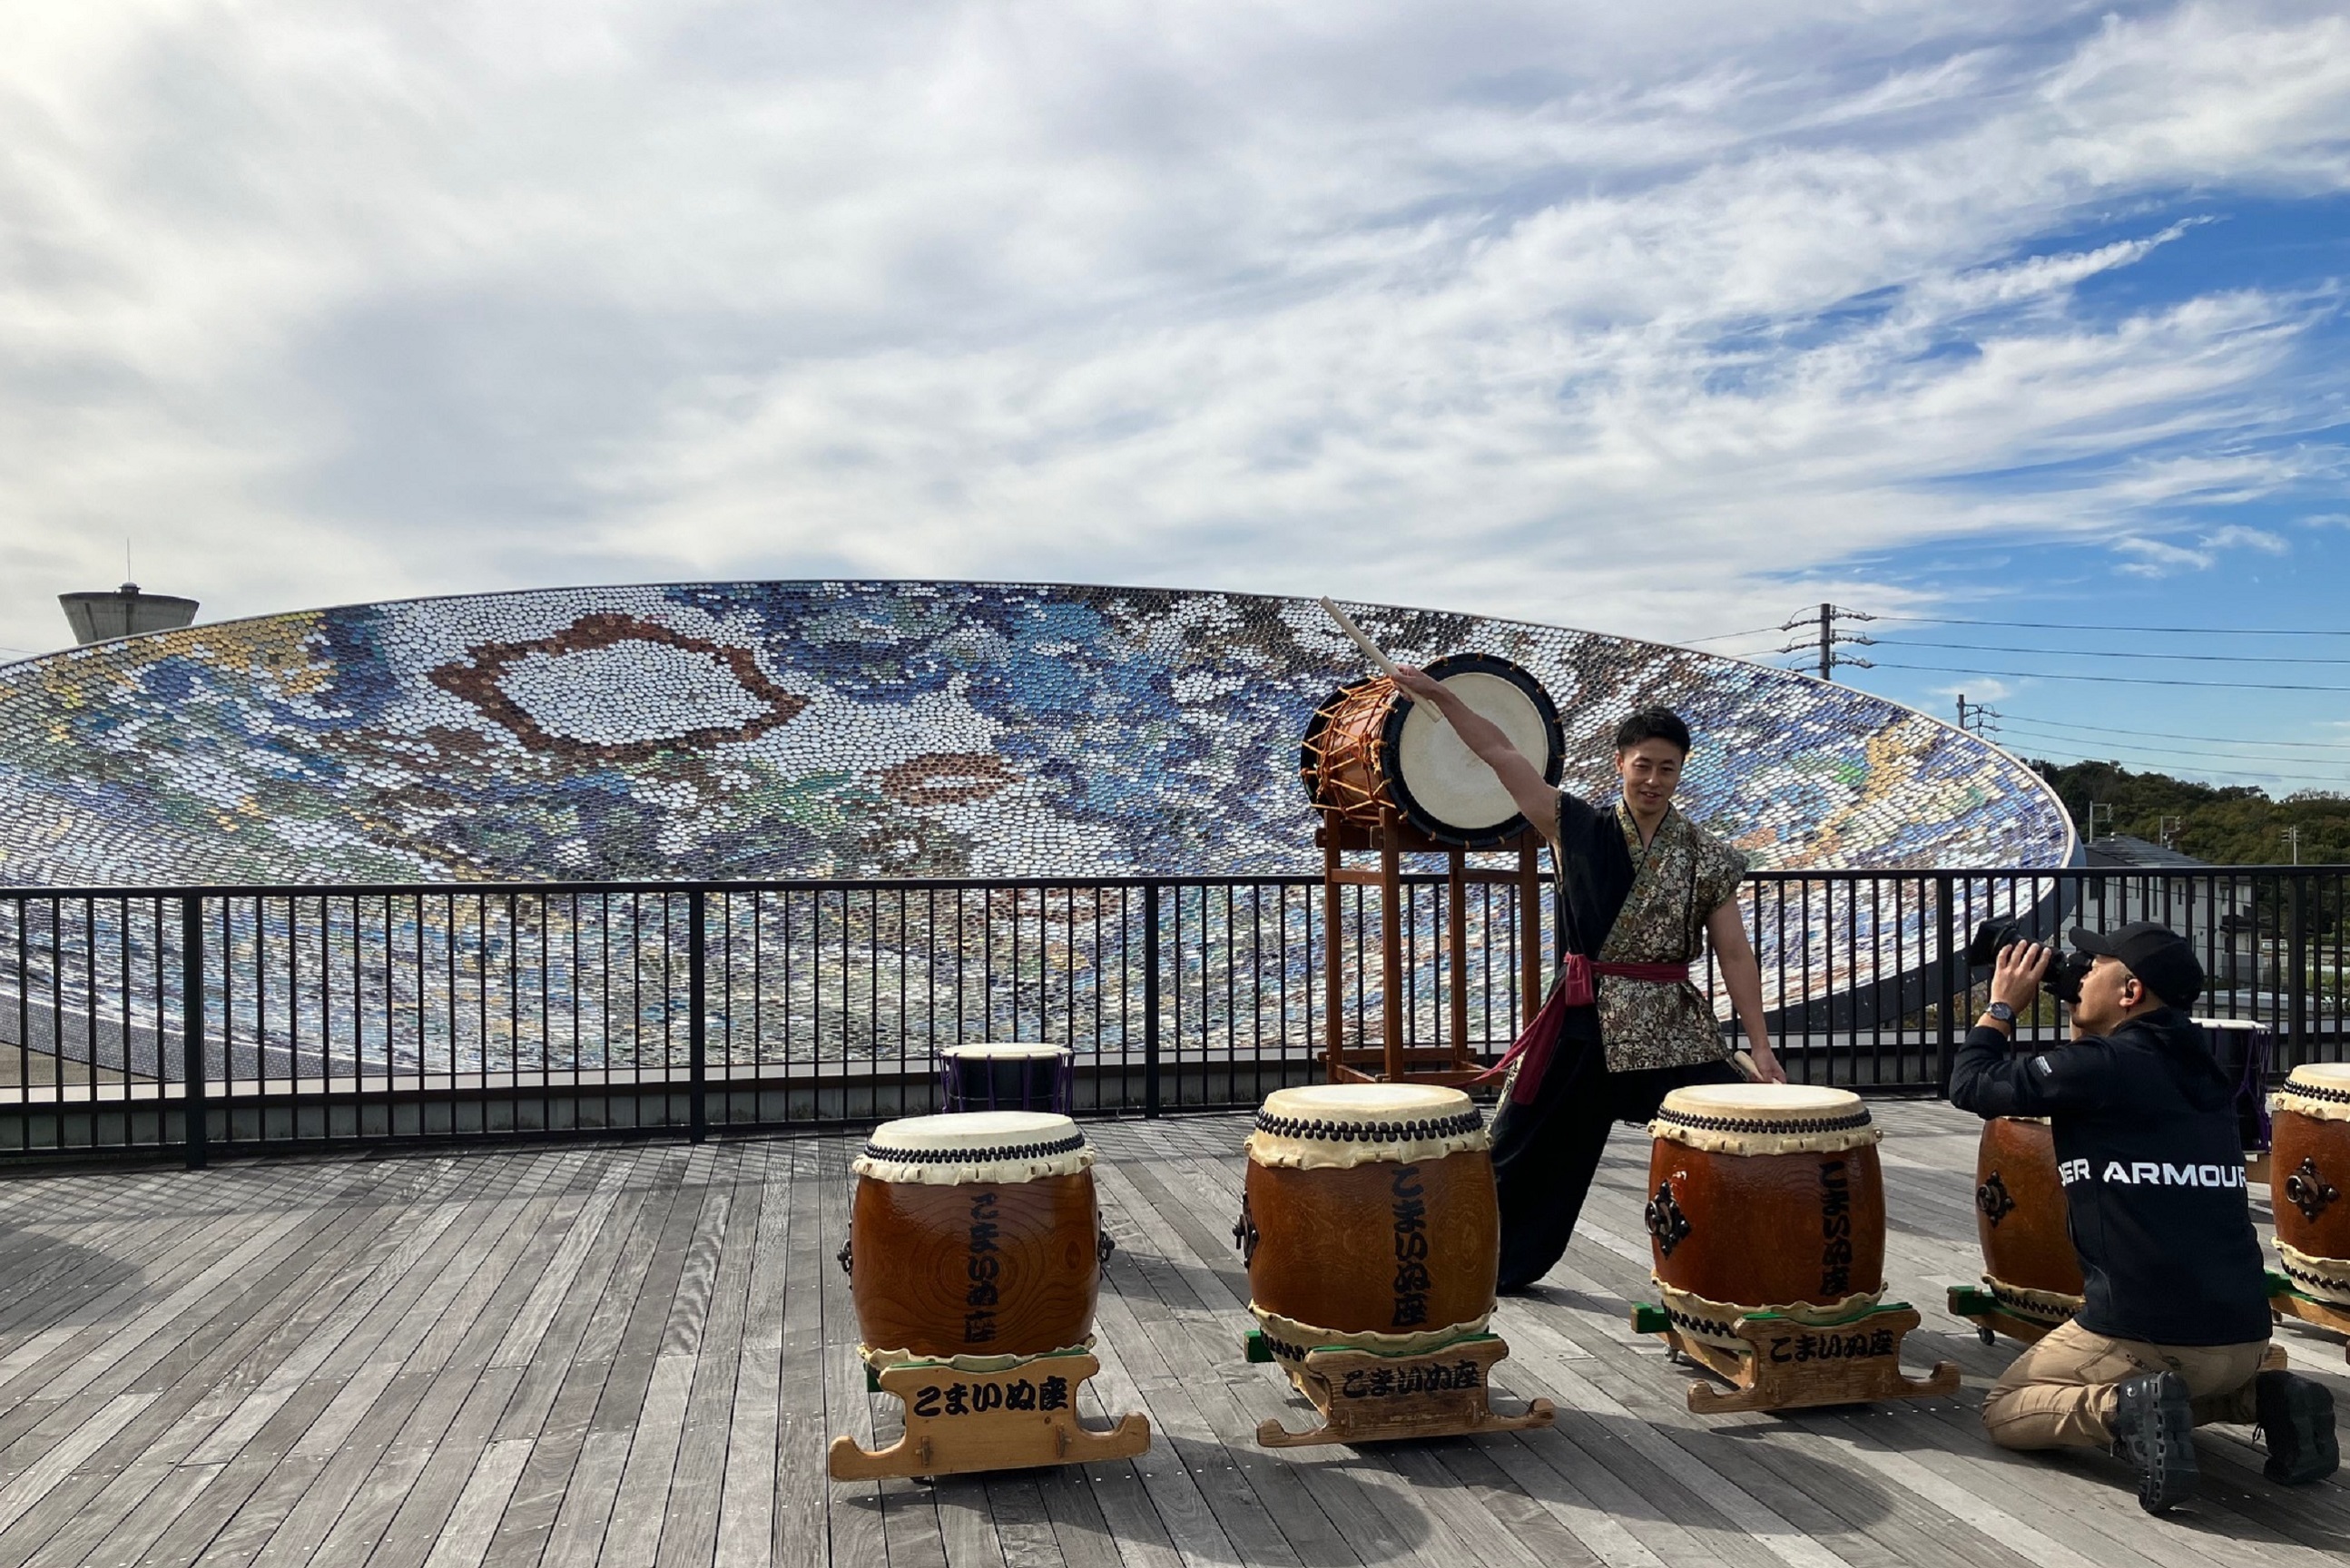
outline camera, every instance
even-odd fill
[[[2045,994],[2066,1005],[2077,1004],[2081,996],[2081,984],[2095,961],[2091,955],[2083,952],[2056,950],[2040,988]],[[1986,968],[1993,965],[2001,950],[2012,943],[2033,940],[2014,922],[1983,921],[1977,929],[1964,953],[1970,968]]]

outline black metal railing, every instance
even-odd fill
[[[708,1129],[874,1120],[935,1108],[937,1050],[977,1041],[1035,1041],[1069,1047],[1080,1113],[1123,1114],[1252,1104],[1272,1088],[1318,1077],[1326,1037],[1324,907],[1318,877],[1239,878],[387,886],[0,890],[0,1154],[268,1148],[326,1141],[634,1132],[703,1137]],[[1739,895],[1762,967],[1767,1023],[1794,1076],[1880,1092],[1936,1093],[1975,1004],[1959,950],[1981,920],[2012,919],[2034,936],[2152,917],[2194,940],[2211,980],[2199,1013],[2256,1020],[2274,1033],[2277,1066],[2342,1054],[2346,867],[2259,867],[2173,873],[1954,870],[1761,872]],[[1413,1047],[1448,1046],[1446,884],[1430,873],[1407,877],[1399,918],[1405,963],[1399,996],[1379,994],[1379,904],[1360,887],[1340,890],[1341,1036],[1375,1044],[1392,1004]],[[1471,1055],[1498,1056],[1523,1017],[1514,888],[1474,883],[1464,889]],[[1701,986],[1728,1012],[1710,961]]]

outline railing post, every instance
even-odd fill
[[[1145,1094],[1145,1117],[1157,1119],[1161,1114],[1160,1051],[1160,955],[1159,883],[1145,880],[1144,887],[1143,936],[1146,957],[1143,1007],[1146,1078]]]
[[[706,1068],[706,965],[705,961],[706,891],[699,887],[688,890],[688,976],[690,1141],[698,1145],[707,1138]]]
[[[1944,872],[1935,878],[1938,909],[1939,977],[1936,987],[1939,1001],[1937,1008],[1939,1063],[1937,1074],[1937,1096],[1945,1099],[1949,1097],[1957,1039],[1958,994],[1964,974],[1958,948],[1955,904],[1955,877]]]
[[[203,898],[191,893],[181,898],[183,1068],[183,1145],[187,1168],[199,1168],[208,1164],[208,1103],[204,1054],[205,1023]]]
[[[2308,1059],[2307,1047],[2308,1008],[2307,892],[2303,872],[2289,872],[2288,960],[2292,972],[2286,988],[2293,1055],[2287,1066],[2298,1065]]]

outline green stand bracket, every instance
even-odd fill
[[[1671,1327],[1669,1317],[1661,1307],[1649,1303],[1634,1303],[1630,1326],[1636,1334],[1655,1334],[1667,1333]]]
[[[1973,1317],[1995,1313],[2001,1310],[1998,1301],[1991,1293],[1977,1286],[1958,1285],[1948,1288],[1948,1309],[1954,1316]]]
[[[1271,1348],[1261,1330],[1251,1330],[1244,1334],[1244,1354],[1246,1362],[1257,1364],[1271,1364],[1275,1360]]]

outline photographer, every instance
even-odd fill
[[[2025,1351],[1992,1387],[1983,1416],[1992,1441],[2008,1448],[2107,1447],[2137,1467],[2141,1505],[2158,1514],[2192,1495],[2198,1479],[2191,1427],[2215,1421],[2258,1424],[2268,1445],[2267,1477],[2299,1485],[2330,1475],[2337,1464],[2330,1395],[2320,1384],[2260,1367],[2271,1332],[2262,1257],[2248,1208],[2233,1088],[2185,1007],[2199,994],[2204,974],[2189,944],[2162,925],[2140,921],[2103,936],[2075,928],[2072,943],[2091,960],[2071,1003],[2073,1043],[2024,1058],[2009,1055],[2016,1013],[2032,1006],[2054,956],[2046,947],[2016,941],[1998,952],[1990,1005],[1953,1064],[1950,1102],[1982,1116],[2048,1116],[2085,1283],[2085,1304],[2076,1317]]]

